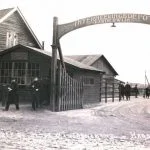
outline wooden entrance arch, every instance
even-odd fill
[[[56,17],[53,18],[53,37],[52,50],[52,54],[51,73],[51,110],[54,111],[55,107],[56,89],[56,77],[57,59],[57,50],[58,48],[59,55],[61,62],[63,68],[65,68],[63,57],[61,49],[60,41],[59,41],[61,37],[70,32],[77,29],[88,26],[93,25],[107,23],[135,23],[150,24],[150,15],[142,14],[125,13],[122,13],[118,14],[109,14],[94,16],[89,17],[77,20],[69,23],[63,24],[58,24],[58,18]]]

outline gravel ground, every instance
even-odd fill
[[[48,110],[43,109],[39,109],[33,112],[30,105],[21,105],[19,111],[16,111],[14,106],[12,104],[9,111],[2,111],[2,107],[0,107],[0,150],[66,150],[150,150],[150,99],[136,98],[138,99],[132,98],[131,101],[125,101],[103,104],[105,103],[101,103],[93,105],[89,105],[85,106],[85,109],[65,111],[63,112],[52,112]]]

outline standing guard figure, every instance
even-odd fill
[[[149,87],[146,87],[145,90],[145,97],[148,98],[149,98],[150,92],[150,91]]]
[[[139,93],[139,91],[137,87],[137,83],[134,88],[135,97],[136,99]]]
[[[37,110],[35,109],[38,108],[40,101],[40,96],[39,92],[40,88],[40,83],[38,78],[36,76],[31,84],[32,92],[32,106],[33,110]]]
[[[119,87],[119,101],[123,98],[124,100],[125,88],[123,84],[123,83],[120,82],[118,89]]]
[[[130,100],[131,88],[130,84],[127,82],[127,84],[125,86],[125,90],[126,100]]]
[[[10,86],[8,88],[8,97],[4,111],[5,110],[6,111],[10,110],[9,109],[10,104],[15,104],[16,106],[16,110],[19,110],[19,101],[17,92],[18,86],[18,85],[15,79],[14,78],[11,82]]]

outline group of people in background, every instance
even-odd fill
[[[125,96],[126,98],[126,100],[130,100],[131,92],[133,92],[135,96],[135,98],[138,98],[139,92],[137,85],[137,84],[132,88],[130,84],[128,82],[125,84],[121,82],[120,81],[119,88],[119,100],[124,99]],[[145,98],[149,98],[150,94],[150,88],[148,87],[147,86],[144,90],[144,94],[143,97]]]
[[[38,77],[35,77],[33,80],[33,81],[30,86],[32,98],[32,106],[33,110],[35,110],[39,107],[42,107],[42,105],[49,105],[49,99],[50,93],[49,95],[50,91],[49,82],[48,78],[44,78],[41,80],[38,79]],[[18,89],[18,85],[15,79],[12,79],[10,86],[7,87],[7,99],[5,103],[5,107],[4,111],[8,111],[9,109],[10,104],[15,104],[16,108],[16,110],[19,110],[19,100]]]
[[[124,83],[120,83],[119,86],[119,100],[124,99],[125,96],[126,98],[126,100],[130,100],[131,92],[131,87],[129,83],[127,82],[125,86]]]

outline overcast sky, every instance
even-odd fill
[[[112,65],[118,73],[119,75],[117,78],[126,82],[130,82],[145,83],[145,70],[147,73],[148,78],[150,78],[150,26],[145,24],[127,23],[120,23],[116,24],[116,28],[109,27],[112,25],[107,23],[108,24],[102,24],[90,26],[76,30],[67,34],[61,38],[61,45],[64,55],[92,54],[103,54],[106,58]],[[150,0],[0,0],[0,7],[1,9],[13,7],[18,6],[29,24],[38,38],[40,42],[45,40],[45,46],[47,50],[51,50],[52,38],[52,33],[53,17],[57,15],[59,24],[68,23],[80,19],[96,15],[110,14],[117,13],[132,13],[145,14],[150,15]]]

